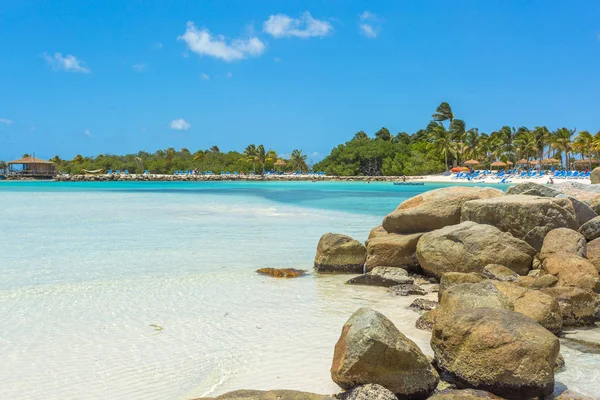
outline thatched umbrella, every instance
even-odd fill
[[[533,160],[528,163],[531,165],[538,165],[541,163],[537,160]]]
[[[530,163],[529,161],[525,159],[522,159],[516,162],[518,163],[516,164],[521,165],[526,165]]]
[[[471,166],[478,165],[481,163],[477,160],[471,159],[464,162],[464,165]]]
[[[513,162],[509,161],[508,161],[505,163],[509,166],[513,165]]]
[[[544,165],[559,164],[560,162],[559,160],[552,158],[547,158],[549,159],[545,159],[541,160],[541,164]]]
[[[583,165],[596,164],[600,164],[600,160],[596,159],[582,159],[574,161],[574,164],[579,166]]]
[[[277,160],[274,164],[274,166],[281,167],[286,165],[285,161],[284,161],[281,159]],[[279,171],[281,170],[279,167]]]
[[[507,165],[507,164],[501,161],[497,161],[493,163],[492,162],[491,167],[506,167]]]

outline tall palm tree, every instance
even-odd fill
[[[57,155],[56,155],[49,160],[49,161],[53,162],[56,166],[56,168],[59,172],[60,171],[63,164],[63,160]]]
[[[82,164],[85,160],[81,154],[77,154],[73,159],[72,162],[75,164]]]
[[[294,170],[300,170],[304,172],[308,171],[308,166],[306,162],[307,156],[307,155],[302,153],[302,150],[296,149],[292,151],[291,156],[292,165],[294,166]]]
[[[257,155],[257,149],[255,145],[253,144],[249,144],[245,149],[243,155],[244,153],[244,160],[253,163],[253,172],[254,174],[256,169]]]
[[[497,150],[502,152],[500,154],[506,154],[508,160],[514,161],[516,156],[513,142],[515,138],[517,130],[508,126],[504,126],[499,130],[497,132],[498,137],[502,142],[502,148]]]
[[[475,159],[479,159],[481,155],[481,151],[482,137],[480,136],[477,128],[471,128],[466,132],[465,137],[465,147],[468,157]]]
[[[442,123],[448,121],[450,127],[454,119],[454,115],[452,112],[450,105],[446,102],[442,102],[437,108],[432,116],[432,120],[436,122]]]
[[[430,148],[433,150],[443,154],[444,156],[446,171],[448,171],[448,153],[451,152],[453,142],[451,138],[450,133],[440,124],[437,128],[433,129],[430,135]]]
[[[3,160],[0,160],[0,171],[5,174],[8,167],[8,166],[7,162]]]
[[[592,170],[592,148],[594,144],[594,137],[589,132],[584,130],[579,132],[577,137],[574,140],[573,144],[581,149],[583,157],[588,156],[589,169]]]
[[[256,160],[261,165],[262,169],[262,173],[264,176],[265,170],[265,164],[268,162],[272,161],[274,153],[270,148],[267,152],[262,144],[257,147]]]
[[[527,161],[529,167],[529,161],[531,157],[535,157],[537,153],[538,148],[535,134],[531,131],[527,130],[521,130],[516,136],[513,143],[515,147],[516,152],[519,158],[525,158]]]
[[[544,158],[545,150],[549,143],[551,138],[551,134],[549,130],[548,130],[546,126],[536,126],[532,131],[536,139],[538,155],[540,162]]]
[[[204,168],[204,162],[207,156],[207,151],[201,149],[195,152],[193,157],[194,161],[200,161],[201,163],[201,169],[203,172]]]
[[[451,138],[454,143],[453,147],[455,156],[459,165],[463,160],[463,156],[465,149],[466,123],[462,120],[458,119],[454,119],[450,124],[450,132]]]
[[[215,153],[215,154],[220,153],[220,150],[218,146],[215,145],[210,148],[210,152]]]
[[[566,162],[566,168],[569,169],[570,167],[570,161],[569,157],[572,150],[572,143],[571,138],[575,132],[576,128],[571,130],[567,128],[563,127],[558,129],[552,133],[551,144],[553,149],[557,150],[559,156],[562,158],[562,153],[565,152]]]

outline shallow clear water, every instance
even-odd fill
[[[414,299],[394,297],[381,288],[344,286],[347,276],[308,277],[290,280],[278,280],[253,273],[259,267],[292,267],[310,270],[319,236],[328,231],[344,233],[361,240],[403,199],[443,185],[403,187],[376,183],[260,183],[250,182],[182,183],[24,183],[0,182],[0,314],[4,318],[0,338],[0,399],[48,398],[125,399],[184,399],[242,388],[270,389],[285,388],[331,393],[338,390],[328,376],[334,346],[344,322],[360,306],[374,307],[392,319],[400,329],[430,355],[429,334],[413,328],[418,315],[405,307]],[[557,381],[589,395],[595,395],[600,384],[600,357],[566,350],[567,371],[557,375]]]

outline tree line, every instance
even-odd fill
[[[419,175],[443,172],[470,159],[478,160],[481,166],[487,168],[495,161],[510,162],[514,164],[525,161],[525,165],[546,159],[556,159],[568,169],[574,168],[576,161],[590,170],[600,157],[600,131],[593,135],[585,130],[579,131],[564,127],[551,131],[546,126],[537,126],[533,128],[504,126],[490,134],[482,133],[475,127],[468,127],[464,120],[456,118],[448,102],[442,102],[434,112],[427,126],[412,134],[401,132],[394,136],[386,127],[382,128],[371,137],[363,131],[357,132],[351,140],[334,148],[329,155],[313,167],[334,175]]]

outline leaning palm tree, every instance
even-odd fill
[[[82,164],[85,160],[82,155],[78,154],[73,158],[72,162],[75,164]]]
[[[256,169],[257,155],[257,149],[255,145],[253,144],[249,144],[245,149],[243,155],[244,153],[244,157],[243,159],[248,162],[252,162],[253,166],[253,172],[254,174]]]
[[[480,136],[477,128],[471,128],[466,132],[464,141],[465,143],[465,149],[468,157],[475,159],[479,159],[481,152],[482,136]]]
[[[442,102],[437,108],[432,116],[432,120],[436,122],[442,123],[448,121],[450,127],[454,119],[454,115],[452,112],[450,105],[446,102]]]
[[[292,165],[294,166],[294,170],[300,170],[304,172],[308,171],[308,166],[306,162],[307,156],[307,155],[302,153],[302,150],[297,149],[292,151],[291,156]]]
[[[571,130],[567,128],[563,127],[558,129],[552,133],[551,143],[551,147],[556,150],[558,155],[562,158],[562,153],[565,152],[566,162],[566,168],[569,169],[570,163],[569,157],[572,150],[572,142],[571,138],[575,132],[576,128]]]
[[[574,140],[574,145],[578,147],[581,151],[583,158],[587,155],[588,157],[589,169],[592,170],[592,148],[594,144],[594,137],[589,132],[584,130],[579,132],[577,137]]]
[[[201,163],[201,170],[204,170],[204,162],[207,156],[207,151],[200,149],[194,153],[193,160],[196,161],[200,161]]]
[[[220,150],[218,146],[215,145],[210,148],[210,152],[215,153],[215,154],[220,153]]]
[[[543,159],[546,152],[545,150],[549,143],[551,138],[551,134],[547,127],[543,126],[536,126],[532,131],[536,139],[537,148],[538,154],[540,161]]]
[[[450,125],[450,132],[451,138],[454,143],[453,147],[455,150],[453,151],[459,165],[463,159],[463,155],[465,151],[466,147],[464,143],[466,139],[466,123],[462,120],[458,119],[454,119]]]
[[[431,141],[429,147],[430,149],[443,154],[444,156],[446,171],[448,171],[448,153],[452,151],[452,146],[453,142],[449,133],[442,125],[438,125],[435,129],[432,130],[429,137]]]
[[[274,153],[270,148],[267,152],[262,144],[257,147],[256,160],[261,165],[262,169],[262,173],[264,176],[265,170],[265,164],[268,162],[272,161]]]
[[[519,158],[525,158],[529,167],[530,157],[535,157],[538,148],[535,134],[531,131],[527,130],[523,130],[517,134],[513,143],[515,147],[516,152]]]
[[[503,126],[497,133],[497,137],[502,141],[501,149],[498,149],[499,152],[506,155],[508,160],[515,161],[515,150],[513,142],[515,138],[517,130],[508,126]]]

